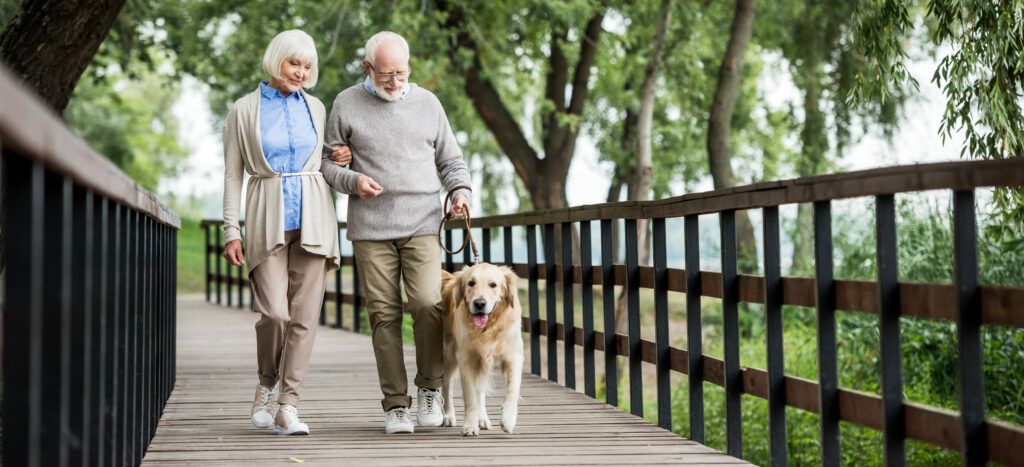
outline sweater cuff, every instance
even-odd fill
[[[226,245],[232,241],[237,240],[241,240],[241,236],[240,231],[238,227],[232,226],[224,225],[223,229],[224,233],[224,245]]]
[[[349,170],[342,174],[341,184],[347,193],[352,194],[358,194],[357,182],[359,177],[363,175],[361,173]]]

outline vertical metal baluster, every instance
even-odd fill
[[[91,402],[93,409],[92,418],[95,422],[92,431],[89,464],[98,466],[106,463],[104,444],[109,407],[108,402],[108,388],[106,384],[108,372],[107,362],[110,351],[107,340],[108,317],[110,312],[109,289],[109,259],[112,255],[109,244],[109,203],[107,199],[96,196],[93,201],[98,204],[99,219],[94,224],[96,232],[94,239],[95,243],[91,246],[95,251],[91,273],[98,282],[94,282],[96,291],[93,295],[94,310],[93,331],[94,342],[93,367],[94,371],[91,375],[92,395]]]
[[[489,228],[482,228],[482,261],[487,263],[491,263],[491,237]]]
[[[124,392],[121,384],[123,368],[121,355],[123,350],[122,315],[125,304],[122,288],[125,276],[124,269],[125,246],[124,209],[119,203],[108,201],[114,211],[110,219],[109,229],[111,237],[111,265],[109,270],[110,276],[108,282],[111,306],[108,321],[108,333],[110,344],[107,359],[109,372],[107,378],[108,392],[104,450],[104,458],[109,460],[111,465],[118,465],[124,463],[121,451],[123,434],[121,406]]]
[[[557,319],[556,312],[557,294],[555,274],[556,269],[554,224],[544,224],[544,249],[545,271],[546,316],[547,368],[547,379],[557,382],[558,365],[557,344]]]
[[[540,377],[541,373],[540,337],[538,275],[537,252],[536,238],[537,234],[535,225],[526,226],[528,258],[528,288],[529,306],[531,373]]]
[[[469,242],[465,242],[465,246],[463,250],[463,265],[466,266],[471,265],[473,260],[472,253],[472,246]],[[468,229],[462,229],[463,239],[464,241],[471,236],[471,231]]]
[[[574,313],[574,296],[573,290],[574,278],[572,254],[572,223],[564,221],[561,225],[562,269],[563,315],[564,343],[563,347],[565,382],[565,386],[574,389],[576,388],[575,377],[575,336]]]
[[[234,278],[233,269],[238,269],[229,262],[226,258],[225,261],[225,270],[226,276],[225,280],[226,298],[227,306],[229,307],[233,306],[233,300],[232,289]]]
[[[698,443],[704,444],[703,370],[701,324],[701,289],[699,243],[699,219],[697,215],[687,215],[684,222],[686,277],[686,300],[689,385],[690,439]]]
[[[72,237],[70,270],[71,276],[72,298],[75,309],[71,315],[73,348],[77,349],[70,355],[75,362],[71,367],[70,400],[69,416],[72,436],[77,437],[79,442],[69,444],[69,458],[74,462],[88,463],[91,455],[91,439],[93,435],[92,392],[94,347],[93,328],[94,315],[96,311],[94,307],[94,282],[96,278],[93,274],[95,229],[93,193],[76,186],[72,192],[73,232],[77,233]]]
[[[592,398],[596,397],[595,340],[593,308],[593,276],[592,253],[591,220],[580,221],[580,249],[581,291],[582,306],[584,377],[585,393]]]
[[[636,219],[625,219],[625,235],[627,282],[627,309],[629,350],[630,410],[633,415],[643,417],[642,365],[642,352],[640,330],[639,301],[638,254],[638,228]]]
[[[618,389],[616,333],[615,320],[615,299],[612,219],[601,219],[602,268],[602,288],[605,374],[606,394],[606,403],[612,406],[618,407]]]
[[[12,427],[3,431],[3,461],[10,465],[40,465],[40,409],[42,342],[42,305],[44,256],[43,219],[45,209],[43,168],[41,164],[31,162],[16,156],[5,155],[3,159],[4,197],[4,230],[6,237],[4,248],[8,271],[5,275],[3,318],[3,371],[4,425]]]
[[[219,306],[222,302],[221,299],[222,279],[221,264],[224,260],[221,254],[219,254],[219,250],[223,247],[222,242],[222,229],[216,229],[215,262],[216,299]]]
[[[902,358],[900,342],[900,297],[898,279],[898,256],[894,194],[876,196],[876,246],[879,301],[878,317],[882,395],[883,437],[886,465],[893,467],[906,465],[904,408],[902,397]]]
[[[64,329],[66,325],[64,305],[69,299],[65,299],[64,286],[64,253],[66,249],[63,229],[68,227],[64,216],[71,214],[64,206],[65,179],[47,170],[44,177],[45,210],[43,214],[44,228],[42,232],[45,244],[43,279],[45,293],[42,297],[42,330],[40,335],[42,340],[40,402],[40,461],[42,465],[58,464],[66,454],[62,433],[68,428],[62,419],[64,383],[66,375],[63,371],[64,351],[68,346],[64,339]]]
[[[340,266],[335,272],[335,323],[334,327],[340,329],[344,329],[343,323],[342,306],[343,301],[342,280],[342,269]]]
[[[237,305],[240,310],[244,308],[243,292],[244,286],[244,279],[246,267],[245,263],[243,261],[243,265],[237,267]]]
[[[453,251],[453,235],[451,229],[445,229],[445,242],[447,250]],[[446,261],[445,266],[447,271],[451,273],[454,272],[454,268],[453,255],[449,253],[445,252],[445,257]]]
[[[503,258],[504,264],[510,268],[514,267],[513,253],[512,230],[512,226],[505,226],[502,233],[504,247]]]
[[[838,466],[840,462],[839,425],[839,409],[837,367],[835,292],[833,270],[833,245],[831,225],[831,201],[816,201],[814,205],[814,228],[815,264],[817,289],[818,347],[818,360],[820,391],[820,424],[822,463],[827,466]]]
[[[68,434],[73,432],[70,418],[71,402],[71,366],[73,338],[71,304],[73,299],[71,282],[75,279],[72,272],[72,231],[74,231],[73,212],[73,182],[67,178],[61,178],[61,189],[60,222],[55,227],[61,239],[58,267],[54,272],[59,295],[59,320],[58,324],[59,338],[59,393],[58,406],[50,408],[57,411],[58,429],[56,435],[58,440],[59,458],[62,465],[69,462],[72,454]]]
[[[204,261],[204,270],[205,272],[204,277],[206,297],[207,302],[211,302],[211,280],[210,273],[211,275],[210,260],[210,225],[202,225],[201,223],[204,233],[204,247],[203,251]]]
[[[358,268],[355,259],[355,253],[353,250],[352,274],[353,272],[353,303],[352,307],[353,311],[353,332],[358,333],[360,332],[361,324],[361,299],[359,281]]]
[[[988,445],[985,418],[985,404],[983,358],[981,335],[981,314],[978,282],[977,234],[974,190],[954,191],[953,210],[954,275],[957,305],[957,332],[960,417],[962,425],[961,445],[963,466],[984,465],[988,459]]]
[[[779,210],[777,206],[763,208],[764,263],[765,267],[765,314],[766,318],[769,421],[770,429],[770,448],[771,466],[778,467],[788,465],[786,422],[785,408],[786,404],[783,337],[782,285],[781,280]]]
[[[667,295],[668,288],[667,248],[665,218],[654,218],[652,222],[652,238],[654,269],[655,330],[656,352],[656,366],[658,425],[667,430],[671,430],[671,398],[669,338],[668,303]]]
[[[725,210],[720,213],[721,259],[723,290],[724,363],[725,369],[726,417],[727,454],[742,459],[742,417],[741,406],[742,384],[739,358],[739,329],[738,306],[739,292],[737,270],[737,248],[735,218],[735,210]]]

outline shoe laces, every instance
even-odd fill
[[[266,387],[260,386],[259,391],[259,400],[258,404],[260,409],[270,410],[273,397],[274,390]]]
[[[400,423],[402,424],[411,423],[409,415],[408,409],[404,408],[396,408],[388,412],[388,416],[389,420],[393,423]]]
[[[440,391],[425,389],[420,389],[423,394],[423,399],[426,412],[430,413],[440,409],[439,408],[443,403],[443,397],[440,393]]]
[[[298,417],[297,408],[291,405],[281,405],[280,410],[287,422],[289,426],[299,421]]]

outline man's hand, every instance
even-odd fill
[[[332,153],[331,157],[333,165],[342,166],[346,166],[350,164],[352,160],[352,155],[350,150],[348,146],[343,146],[332,147]]]
[[[235,266],[242,266],[244,259],[243,251],[241,243],[241,240],[232,240],[225,245],[223,252],[223,257],[225,257],[229,263]]]
[[[469,214],[470,208],[470,204],[468,198],[463,194],[457,194],[455,200],[449,210],[449,213],[456,218],[462,218]]]
[[[360,175],[357,180],[357,192],[361,199],[367,199],[376,197],[383,192],[383,188],[371,178],[365,175]]]

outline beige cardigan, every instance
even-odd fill
[[[259,119],[260,88],[234,102],[225,122],[223,133],[225,165],[223,211],[224,244],[241,238],[238,218],[239,214],[243,168],[250,176],[246,197],[246,234],[245,251],[247,267],[250,273],[267,259],[273,251],[284,246],[284,206],[281,176],[270,167],[262,150]],[[303,249],[310,253],[327,257],[330,268],[338,268],[340,255],[336,215],[329,187],[319,171],[323,146],[324,124],[326,116],[324,105],[316,98],[302,91],[318,137],[318,144],[304,165],[300,176],[302,181],[301,229],[300,242]]]

